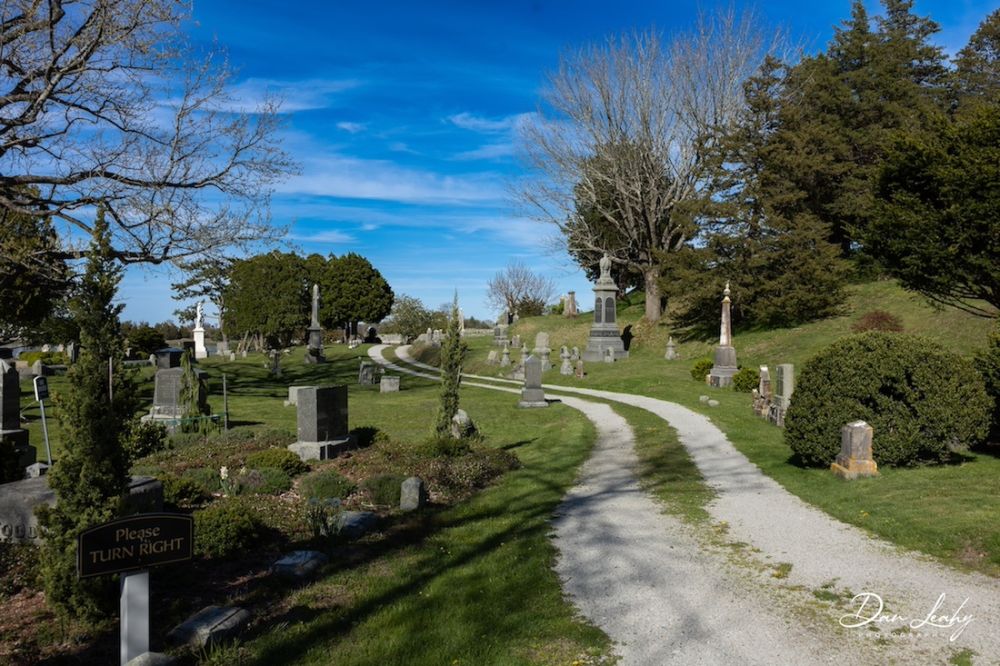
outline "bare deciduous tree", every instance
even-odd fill
[[[535,175],[517,193],[533,217],[556,224],[573,256],[610,254],[612,261],[644,277],[647,319],[656,321],[661,316],[658,253],[677,250],[695,233],[698,207],[710,197],[708,173],[714,163],[713,149],[723,132],[735,122],[743,105],[742,85],[773,47],[751,13],[737,14],[734,9],[701,19],[695,31],[675,36],[665,43],[655,31],[627,34],[564,55],[557,71],[551,74],[536,120],[522,129],[523,150]]]
[[[520,261],[514,259],[501,271],[496,274],[488,283],[487,301],[490,307],[499,310],[505,310],[512,314],[516,312],[522,315],[541,315],[545,305],[554,297],[555,287],[552,280],[532,271]]]
[[[59,226],[62,241],[53,260],[81,257],[70,241],[75,234],[91,232],[94,206],[104,205],[113,236],[113,256],[124,263],[161,263],[260,240],[276,238],[280,232],[269,224],[269,199],[274,183],[296,168],[276,143],[277,111],[274,101],[265,101],[259,108],[242,110],[226,91],[230,73],[219,53],[196,58],[181,29],[189,5],[173,0],[0,0],[0,207],[18,213],[50,219]]]

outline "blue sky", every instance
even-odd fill
[[[510,184],[522,173],[512,139],[519,123],[536,108],[546,72],[555,68],[561,50],[596,41],[619,31],[654,26],[666,32],[690,27],[709,2],[564,1],[506,2],[285,2],[196,0],[189,32],[196,43],[224,45],[236,70],[233,93],[250,108],[267,93],[283,97],[283,145],[302,166],[301,174],[280,185],[272,203],[273,223],[290,227],[288,239],[301,253],[362,253],[381,271],[396,292],[418,297],[432,309],[448,301],[456,288],[465,314],[491,319],[497,316],[486,305],[486,282],[515,257],[555,280],[560,293],[590,290],[583,274],[547,242],[554,229],[520,216],[510,197]],[[766,23],[784,28],[811,52],[824,46],[836,25],[849,15],[850,2],[798,2],[771,0],[755,5]],[[170,275],[166,270],[130,269],[120,289],[127,319],[162,321],[179,305],[170,298]],[[962,47],[982,19],[998,6],[996,0],[917,0],[916,10],[943,25],[936,42],[951,53]],[[867,2],[871,12],[878,12],[878,2]]]

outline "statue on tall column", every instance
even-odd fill
[[[202,308],[203,301],[199,300],[196,304],[195,327],[193,328],[198,329],[203,328],[202,324],[203,312]]]

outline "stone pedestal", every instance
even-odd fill
[[[204,328],[199,326],[193,330],[194,348],[194,355],[196,359],[203,359],[208,357],[208,352],[205,343],[205,332]]]
[[[873,440],[873,428],[865,422],[861,420],[844,425],[841,432],[842,438],[841,451],[835,462],[831,464],[831,471],[843,478],[851,480],[861,477],[878,476],[877,466],[873,458],[872,448]]]
[[[627,358],[629,354],[625,349],[616,321],[616,305],[615,300],[618,289],[610,275],[610,259],[605,255],[601,261],[601,275],[594,287],[595,297],[594,317],[587,346],[582,355],[583,360],[600,362],[605,359],[610,350],[614,360]]]

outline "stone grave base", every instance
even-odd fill
[[[843,459],[838,457],[837,461],[831,464],[830,468],[833,473],[842,478],[849,480],[866,477],[878,476],[877,465],[874,461],[847,459]]]
[[[288,446],[288,449],[297,454],[301,460],[305,462],[313,460],[325,460],[333,458],[345,451],[354,447],[356,442],[354,435],[321,442],[296,442]]]
[[[522,389],[521,399],[518,404],[518,408],[526,408],[547,407],[548,403],[545,399],[545,395],[543,389]]]

